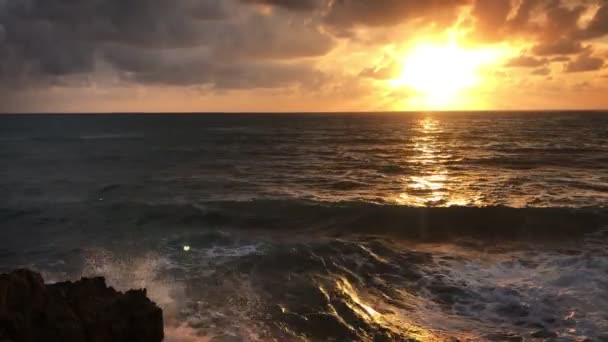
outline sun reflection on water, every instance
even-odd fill
[[[461,197],[451,192],[449,187],[450,179],[450,173],[444,162],[453,156],[447,152],[441,137],[445,133],[440,121],[432,116],[426,116],[418,121],[413,129],[412,146],[413,153],[406,158],[406,163],[410,164],[416,174],[401,178],[405,188],[403,192],[398,195],[396,200],[398,204],[414,206],[443,206],[464,205],[468,202],[465,197]]]
[[[392,332],[397,336],[402,332],[406,332],[409,337],[416,340],[425,341],[440,341],[433,332],[426,329],[415,324],[408,319],[407,315],[402,315],[391,309],[385,308],[381,300],[374,303],[370,303],[363,299],[363,295],[357,292],[357,291],[346,278],[341,277],[336,280],[335,286],[337,290],[346,298],[350,299],[350,303],[346,303],[349,307],[359,318],[372,322]],[[374,305],[384,307],[377,310],[372,307]]]

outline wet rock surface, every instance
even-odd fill
[[[45,284],[41,276],[34,272],[26,270],[18,270],[7,274],[0,275],[0,341],[24,342],[45,341],[103,342],[107,341],[128,342],[160,342],[164,339],[162,310],[146,297],[146,290],[130,290],[123,294],[106,285],[104,278],[84,278],[75,282],[65,282],[53,284]]]
[[[535,332],[531,334],[531,337],[536,338],[544,338],[542,339],[549,338],[554,338],[558,336],[556,333],[548,330],[543,329]]]

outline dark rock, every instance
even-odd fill
[[[487,335],[486,334],[485,339],[489,341],[502,342],[520,342],[524,341],[523,337],[520,336],[516,334],[510,333],[496,333],[494,334]]]
[[[211,342],[243,342],[243,339],[239,337],[230,335],[219,335],[221,336],[217,336],[212,339]]]
[[[162,310],[147,298],[145,290],[132,290],[125,293],[121,293],[106,285],[103,278],[84,278],[76,282],[66,282],[49,285],[45,285],[42,278],[39,274],[26,270],[20,270],[0,275],[0,341],[8,340],[14,342],[61,341],[86,342],[90,341],[99,342],[111,341],[122,342],[159,342],[163,340],[163,325]]]
[[[531,334],[531,337],[536,338],[553,338],[557,337],[557,334],[554,332],[544,329],[542,329]]]

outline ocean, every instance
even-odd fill
[[[49,282],[96,275],[105,276],[109,284],[121,290],[146,287],[150,297],[164,309],[167,341],[531,341],[549,339],[560,341],[608,341],[608,112],[423,112],[413,113],[189,114],[2,115],[0,126],[0,273],[23,266],[40,272]]]

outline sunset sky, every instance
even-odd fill
[[[0,112],[243,111],[331,111],[513,109],[608,109],[608,0],[223,0],[0,0]]]

